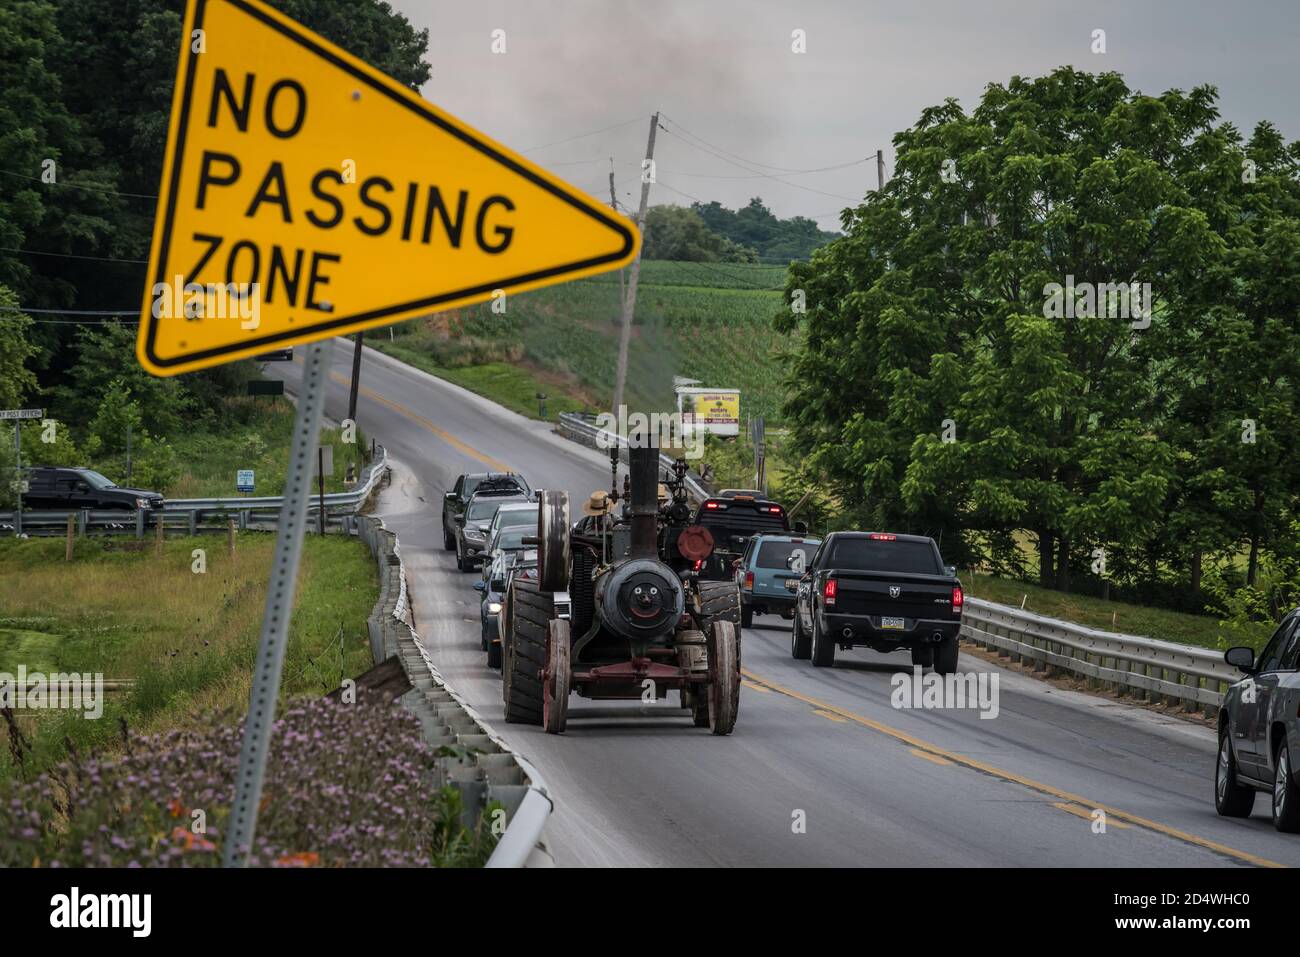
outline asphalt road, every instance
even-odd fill
[[[558,806],[546,833],[561,865],[795,866],[1205,866],[1300,865],[1300,837],[1274,832],[1263,795],[1249,821],[1219,819],[1212,804],[1215,739],[1209,729],[1090,695],[1068,692],[963,654],[961,669],[998,676],[998,716],[982,719],[976,710],[897,709],[891,705],[891,677],[911,667],[905,656],[840,652],[833,670],[790,658],[788,622],[761,616],[743,635],[744,682],[737,730],[723,739],[693,727],[673,696],[656,705],[571,699],[568,732],[560,736],[503,722],[499,676],[487,668],[479,644],[478,595],[441,545],[440,498],[460,472],[510,467],[524,473],[534,487],[566,488],[575,502],[609,483],[607,460],[471,393],[366,350],[357,418],[363,429],[386,446],[395,460],[393,484],[381,497],[378,512],[401,539],[417,629],[444,677],[544,776]],[[345,416],[351,344],[338,342],[326,413],[336,420]],[[269,366],[294,389],[302,366],[285,363]]]

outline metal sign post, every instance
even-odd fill
[[[15,535],[21,537],[22,533],[23,486],[21,466],[21,430],[23,421],[40,419],[44,417],[44,409],[12,409],[10,410],[0,410],[0,420],[13,420],[15,424],[15,464],[13,489],[16,496],[15,521]]]
[[[223,866],[245,867],[253,842],[271,731],[274,718],[311,491],[312,455],[316,448],[325,399],[331,339],[306,346],[302,388],[296,412],[286,485],[257,658],[236,783],[236,795],[223,848]]]

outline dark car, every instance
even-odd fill
[[[727,498],[715,497],[704,500],[696,509],[693,524],[708,529],[714,541],[713,552],[698,563],[694,570],[698,578],[705,580],[730,580],[734,574],[735,562],[745,551],[752,536],[762,533],[785,534],[791,531],[784,507],[777,503],[739,492]],[[796,525],[798,531],[804,531],[803,523]]]
[[[480,488],[522,492],[531,497],[531,490],[523,477],[515,473],[506,472],[502,473],[469,473],[460,475],[450,491],[444,494],[442,514],[442,527],[445,550],[451,551],[457,548],[457,532],[469,499]]]
[[[481,625],[481,649],[487,653],[487,663],[490,668],[501,669],[500,615],[503,598],[510,576],[521,573],[527,578],[535,574],[537,551],[521,549],[497,552],[490,561],[485,561],[482,580],[474,584],[474,588],[482,594],[480,613]]]
[[[911,650],[913,665],[932,666],[940,674],[956,673],[958,658],[958,641],[964,597],[954,569],[945,565],[933,539],[922,536],[873,532],[833,532],[825,538],[798,581],[791,648],[794,659],[811,659],[815,667],[833,666],[836,646],[845,649],[865,645],[879,651]]]
[[[531,497],[517,489],[512,490],[479,488],[470,498],[458,523],[455,543],[457,566],[460,571],[469,571],[479,566],[488,553],[487,547],[490,527],[501,505],[532,502]]]
[[[1258,791],[1270,792],[1273,825],[1281,832],[1300,833],[1300,778],[1296,777],[1300,753],[1300,608],[1288,613],[1257,657],[1249,647],[1240,646],[1229,649],[1224,656],[1227,663],[1240,669],[1247,677],[1228,688],[1219,715],[1218,753],[1215,778],[1215,801],[1218,814],[1230,817],[1249,817]]]
[[[165,498],[159,493],[140,489],[120,487],[99,472],[91,469],[39,466],[24,471],[27,487],[22,496],[23,508],[61,510],[84,509],[107,510],[151,510],[161,508]]]

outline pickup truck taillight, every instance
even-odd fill
[[[825,605],[832,606],[836,603],[837,587],[837,583],[835,579],[831,578],[825,581],[823,588],[823,600]]]
[[[963,609],[964,597],[962,589],[958,586],[954,586],[952,590],[952,597],[951,606],[954,612],[960,614]]]
[[[743,588],[752,591],[754,583],[754,574],[752,570],[745,573]]]

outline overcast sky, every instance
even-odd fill
[[[1050,0],[799,0],[389,0],[419,28],[428,28],[432,77],[422,95],[606,201],[611,155],[620,201],[635,208],[650,113],[659,109],[665,116],[656,147],[658,182],[651,192],[651,204],[715,199],[734,209],[758,194],[779,216],[812,215],[826,228],[837,228],[838,212],[876,184],[875,151],[884,148],[887,176],[892,167],[891,136],[914,123],[921,109],[955,96],[970,111],[987,83],[1043,74],[1060,65],[1122,72],[1130,87],[1152,94],[1209,82],[1219,87],[1222,117],[1247,132],[1262,118],[1275,122],[1288,140],[1300,138],[1300,3],[1295,0],[1135,0],[1087,3]],[[1106,54],[1090,51],[1092,30],[1106,30]],[[505,30],[506,54],[491,53],[492,31]],[[807,53],[790,51],[795,28],[806,31]],[[784,173],[854,162],[871,160],[824,173]]]

